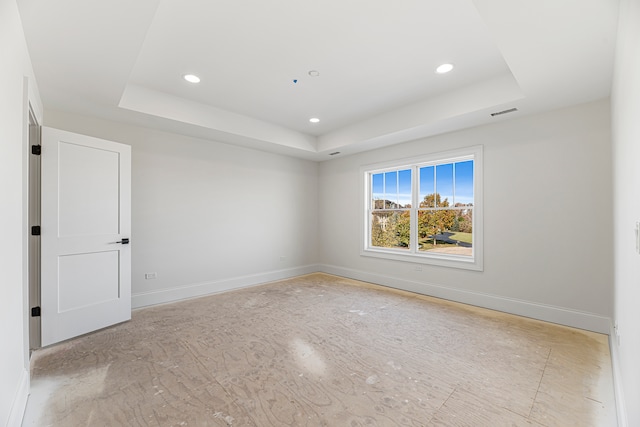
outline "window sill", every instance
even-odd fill
[[[477,257],[470,257],[445,254],[427,253],[414,254],[404,250],[382,249],[375,249],[369,248],[361,251],[361,256],[371,257],[398,261],[438,266],[443,267],[463,269],[468,270],[483,271],[483,265],[482,260]]]

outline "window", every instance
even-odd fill
[[[482,270],[482,206],[481,165],[482,147],[478,146],[454,151],[370,166],[362,168],[365,193],[363,255],[476,270]]]

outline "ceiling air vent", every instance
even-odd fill
[[[518,109],[516,108],[513,108],[493,113],[489,114],[493,117],[518,111]]]

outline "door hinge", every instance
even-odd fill
[[[42,307],[39,306],[31,308],[31,317],[40,317],[41,315],[41,308]]]
[[[32,145],[31,147],[31,151],[33,155],[41,155],[41,145]]]
[[[41,234],[41,228],[38,224],[37,226],[32,226],[31,229],[31,235],[34,236],[40,236]]]

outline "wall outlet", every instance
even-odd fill
[[[415,266],[414,269],[416,271],[422,271],[422,267],[420,266]]]
[[[620,330],[618,322],[616,321],[614,324],[614,332],[617,345],[620,346],[621,338]]]
[[[155,279],[157,278],[157,274],[156,272],[152,272],[150,273],[145,273],[145,279],[149,280],[150,279]]]

